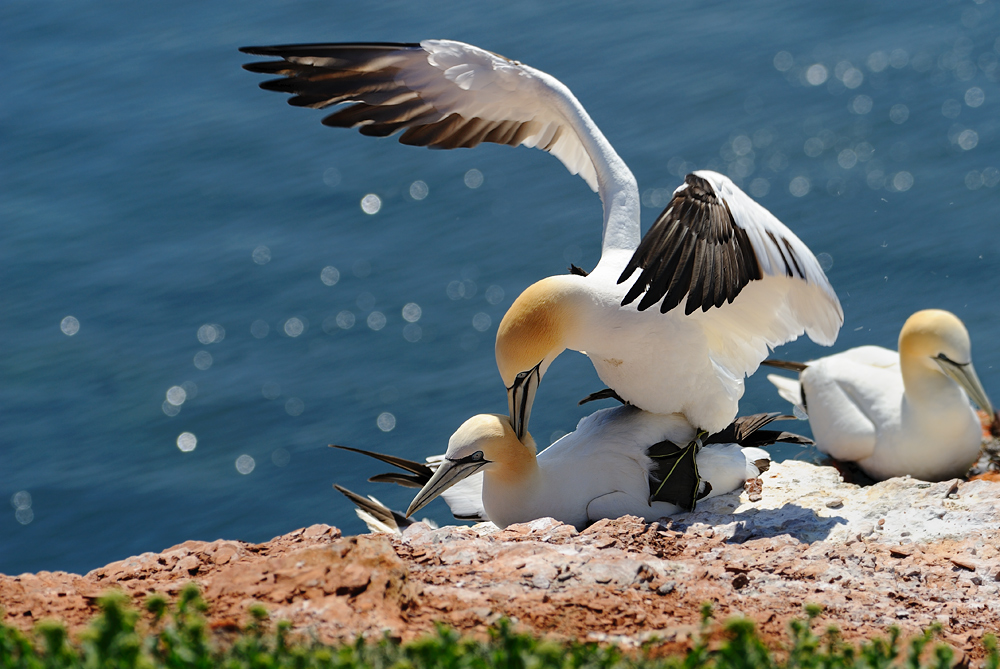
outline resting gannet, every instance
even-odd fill
[[[407,518],[438,496],[443,495],[457,517],[470,518],[470,503],[477,495],[482,504],[476,519],[492,521],[500,527],[548,516],[581,529],[595,520],[630,514],[651,520],[693,508],[697,500],[731,492],[767,469],[771,458],[760,446],[778,441],[805,444],[810,440],[789,433],[759,430],[779,414],[762,414],[741,418],[720,434],[705,438],[700,449],[686,447],[697,435],[683,416],[648,413],[629,405],[600,410],[581,419],[576,429],[536,455],[536,445],[529,434],[518,440],[506,415],[482,414],[470,418],[451,437],[446,454],[428,465],[356,449],[350,449],[405,469],[409,474],[390,473],[371,477],[371,481],[390,481],[410,486],[423,481],[423,486],[406,511]],[[463,507],[457,508],[453,497],[448,497],[454,486],[464,486]]]
[[[773,374],[767,377],[778,389],[780,395],[807,413],[818,449],[839,460],[856,462],[865,473],[878,480],[907,474],[929,482],[963,476],[980,455],[983,428],[969,398],[992,417],[995,413],[972,365],[970,336],[962,322],[948,311],[926,309],[910,316],[899,334],[898,353],[878,346],[864,346],[804,363],[765,361],[769,364],[800,372],[798,381]]]
[[[382,137],[400,132],[400,143],[446,149],[475,146],[483,142],[540,148],[553,154],[600,195],[604,210],[602,256],[593,271],[545,278],[521,293],[499,326],[496,347],[497,365],[508,392],[509,412],[516,435],[524,438],[537,386],[554,358],[567,348],[587,353],[603,382],[629,403],[656,414],[682,413],[692,424],[709,433],[719,432],[735,418],[746,375],[753,373],[772,348],[806,333],[819,344],[832,345],[844,319],[839,301],[812,252],[781,222],[721,174],[701,170],[689,175],[640,242],[640,195],[634,176],[568,88],[550,75],[508,58],[457,41],[429,40],[412,44],[362,43],[243,47],[244,53],[283,59],[245,64],[248,71],[282,76],[262,83],[264,89],[293,94],[291,105],[318,108],[347,103],[322,120],[326,126],[357,128],[362,134]]]

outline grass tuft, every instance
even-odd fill
[[[954,657],[951,648],[941,644],[928,651],[940,629],[936,626],[911,640],[903,658],[899,628],[889,628],[887,638],[875,638],[856,647],[843,641],[837,628],[827,628],[821,637],[814,630],[822,608],[807,604],[804,619],[792,621],[783,660],[778,660],[760,637],[752,620],[735,618],[722,624],[723,639],[710,647],[709,640],[715,628],[711,605],[703,605],[701,631],[688,652],[667,658],[654,657],[654,644],[626,653],[616,647],[577,642],[562,644],[515,632],[506,619],[490,629],[487,642],[466,637],[440,624],[433,634],[403,645],[387,637],[372,643],[361,639],[333,647],[293,636],[288,621],[269,624],[269,614],[261,605],[249,608],[249,620],[239,635],[224,642],[212,635],[203,613],[208,609],[195,585],[184,587],[172,608],[163,595],[149,595],[143,604],[153,623],[141,627],[139,613],[124,594],[112,591],[99,599],[100,612],[77,640],[71,639],[62,623],[45,620],[29,635],[0,623],[0,669],[484,669],[889,669],[950,669]],[[993,635],[983,637],[986,656],[982,669],[1000,669],[1000,653]]]

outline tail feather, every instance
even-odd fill
[[[428,480],[421,476],[406,474],[398,472],[390,472],[388,473],[374,475],[368,478],[368,482],[374,482],[393,483],[405,487],[420,489],[425,485]]]
[[[783,369],[800,373],[809,367],[807,364],[793,361],[788,361],[772,359],[766,359],[760,364],[782,369]]]
[[[415,522],[399,512],[390,509],[373,497],[364,497],[334,483],[334,488],[349,499],[357,506],[356,513],[366,524],[371,532],[378,533],[400,534],[402,530]]]
[[[427,464],[417,462],[398,457],[345,446],[329,445],[333,448],[363,454],[409,472],[388,472],[372,476],[368,480],[374,482],[394,483],[409,488],[421,488],[430,480],[444,456],[431,456],[427,458]],[[484,521],[489,520],[482,503],[482,473],[477,473],[446,490],[441,496],[448,505],[455,517],[460,520],[471,520]],[[352,499],[359,507],[372,504],[365,498],[360,496],[356,499],[337,486],[338,490]],[[386,511],[376,512],[366,507],[365,512],[380,522]],[[405,527],[413,521],[408,521],[399,527]],[[374,527],[363,517],[370,528]],[[376,530],[372,531],[387,531],[383,529]]]
[[[804,437],[785,432],[761,430],[761,428],[776,420],[783,420],[794,419],[794,416],[784,415],[779,412],[770,412],[738,417],[725,429],[708,437],[704,440],[704,444],[717,443],[737,443],[745,447],[757,447],[774,443],[778,441],[798,443],[797,439],[806,439],[806,443],[813,443]]]
[[[742,449],[742,453],[746,461],[746,473],[747,479],[756,478],[768,470],[772,462],[770,454],[766,451],[757,447],[749,446]]]
[[[419,477],[426,477],[425,481],[430,479],[433,474],[433,470],[425,464],[398,457],[350,447],[330,444],[330,447],[365,455],[405,470]]]
[[[768,374],[767,378],[778,390],[780,396],[802,410],[803,414],[807,411],[800,381],[774,374]]]
[[[783,432],[773,432],[763,431],[769,434],[770,441],[766,443],[788,443],[806,446],[813,445],[815,442],[811,439],[801,435],[782,431]],[[770,434],[775,434],[776,436],[771,437]]]
[[[589,402],[607,399],[615,399],[623,405],[630,404],[620,397],[616,391],[610,388],[606,388],[590,394],[578,402],[578,405],[582,405]]]

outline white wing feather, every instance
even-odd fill
[[[538,127],[520,142],[522,146],[544,148],[558,158],[572,174],[579,174],[595,192],[598,188],[596,171],[593,163],[574,128],[559,108],[552,103],[554,84],[568,94],[567,90],[552,77],[531,67],[468,44],[447,40],[424,40],[420,44],[427,53],[425,58],[415,56],[401,72],[401,82],[418,90],[422,97],[442,111],[442,118],[452,113],[497,122],[512,120],[533,122]],[[427,70],[428,65],[436,70],[437,76]]]
[[[443,148],[473,147],[483,141],[544,149],[558,158],[572,174],[578,174],[605,202],[605,248],[634,248],[639,239],[638,195],[634,177],[569,89],[551,75],[466,43],[448,40],[425,40],[418,44],[323,44],[241,48],[245,53],[283,58],[285,62],[267,61],[245,65],[250,71],[286,77],[262,83],[263,88],[293,94],[292,105],[320,108],[347,103],[323,121],[328,125],[359,128],[362,133],[386,136],[405,129],[401,142]],[[621,210],[612,216],[612,202]]]
[[[718,194],[728,205],[736,225],[746,231],[765,278],[749,284],[744,291],[752,287],[758,288],[745,297],[742,292],[734,302],[747,301],[754,308],[763,310],[784,309],[788,312],[776,315],[770,327],[761,322],[771,347],[791,340],[805,332],[814,341],[822,345],[833,345],[844,319],[843,311],[835,292],[813,253],[794,233],[770,212],[748,196],[729,179],[715,172],[700,171],[695,174],[712,182]],[[763,286],[773,286],[773,290],[761,290]],[[800,277],[789,276],[789,269]],[[725,312],[725,306],[716,311]],[[788,247],[795,253],[789,254]]]
[[[746,285],[733,302],[720,307],[692,313],[688,317],[699,323],[705,332],[713,362],[735,378],[753,374],[771,349],[794,340],[804,333],[817,343],[828,346],[834,343],[844,320],[843,310],[834,290],[811,250],[775,216],[748,196],[727,178],[715,172],[700,171],[695,174],[711,182],[720,198],[725,200],[737,226],[746,231],[764,277]]]

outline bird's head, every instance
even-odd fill
[[[520,469],[519,465],[527,460],[533,460],[535,452],[534,443],[528,434],[524,443],[518,439],[507,417],[499,414],[479,414],[465,421],[451,437],[446,454],[432,477],[417,494],[407,510],[407,516],[413,514],[452,486],[481,470],[499,469],[504,470],[506,475],[517,475]]]
[[[578,287],[581,277],[556,276],[544,279],[528,287],[514,302],[499,325],[496,341],[496,361],[504,384],[507,389],[511,423],[519,439],[526,434],[531,409],[538,386],[549,365],[567,346],[567,337],[578,321],[574,287]]]
[[[981,409],[992,415],[993,407],[973,367],[971,357],[971,341],[967,330],[961,320],[948,311],[933,309],[918,311],[908,319],[902,328],[899,339],[900,360],[906,374],[907,369],[916,367],[930,373],[941,373],[955,381]]]

